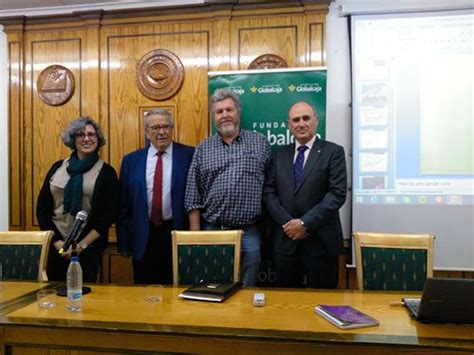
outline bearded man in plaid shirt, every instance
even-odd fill
[[[225,89],[218,89],[211,98],[211,114],[218,132],[200,143],[195,151],[188,175],[185,198],[185,209],[189,214],[191,230],[243,229],[244,233],[241,246],[241,280],[245,286],[256,286],[260,260],[260,246],[261,238],[259,229],[256,223],[260,218],[262,207],[262,195],[265,172],[270,160],[271,152],[269,143],[261,133],[240,129],[241,106],[240,99],[233,91]]]

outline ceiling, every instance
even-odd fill
[[[196,4],[204,3],[204,0],[0,0],[0,17],[21,16],[39,16],[57,14],[64,14],[71,13],[75,11],[94,10],[114,10],[132,8],[161,7],[164,6],[183,5]]]

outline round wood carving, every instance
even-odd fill
[[[149,52],[142,57],[137,64],[136,75],[136,80],[138,88],[143,95],[153,100],[165,100],[175,95],[181,87],[184,80],[184,68],[180,60],[175,54],[170,51],[162,49],[158,49]]]
[[[74,92],[75,86],[75,82],[74,77],[71,71],[65,67],[60,65],[51,65],[44,69],[39,75],[37,82],[37,91],[42,101],[51,106],[58,106],[64,104],[70,99]]]
[[[248,67],[248,69],[265,69],[282,68],[286,68],[289,66],[288,65],[284,59],[277,55],[273,54],[264,54],[259,56],[252,61]]]

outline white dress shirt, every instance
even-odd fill
[[[172,160],[173,144],[172,142],[165,151],[165,152],[162,156],[163,171],[162,198],[162,216],[165,221],[172,219],[171,190]],[[148,217],[151,217],[154,177],[157,160],[157,149],[152,145],[150,145],[147,156],[146,169],[147,202],[148,206]]]

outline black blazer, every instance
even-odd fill
[[[347,176],[344,151],[342,147],[333,143],[316,139],[308,157],[299,184],[295,188],[293,172],[293,162],[295,151],[295,144],[288,145],[275,152],[266,179],[263,196],[264,202],[274,222],[274,251],[282,254],[291,255],[300,246],[305,253],[316,256],[320,255],[333,256],[343,254],[343,233],[338,210],[345,202],[347,190]],[[298,241],[293,241],[283,232],[282,225],[294,218],[300,218],[305,224],[310,235],[305,239]]]
[[[86,225],[78,239],[80,242],[91,229],[95,229],[100,235],[91,245],[99,249],[104,249],[107,245],[109,228],[116,220],[118,212],[119,202],[119,191],[117,175],[113,167],[104,162],[103,166],[97,178],[94,188],[93,196],[91,202],[91,210]],[[52,220],[54,203],[50,188],[50,181],[53,175],[61,165],[64,160],[61,160],[54,163],[47,174],[39,194],[36,209],[36,216],[41,230],[53,230],[55,234],[52,240],[52,243],[63,238]]]

